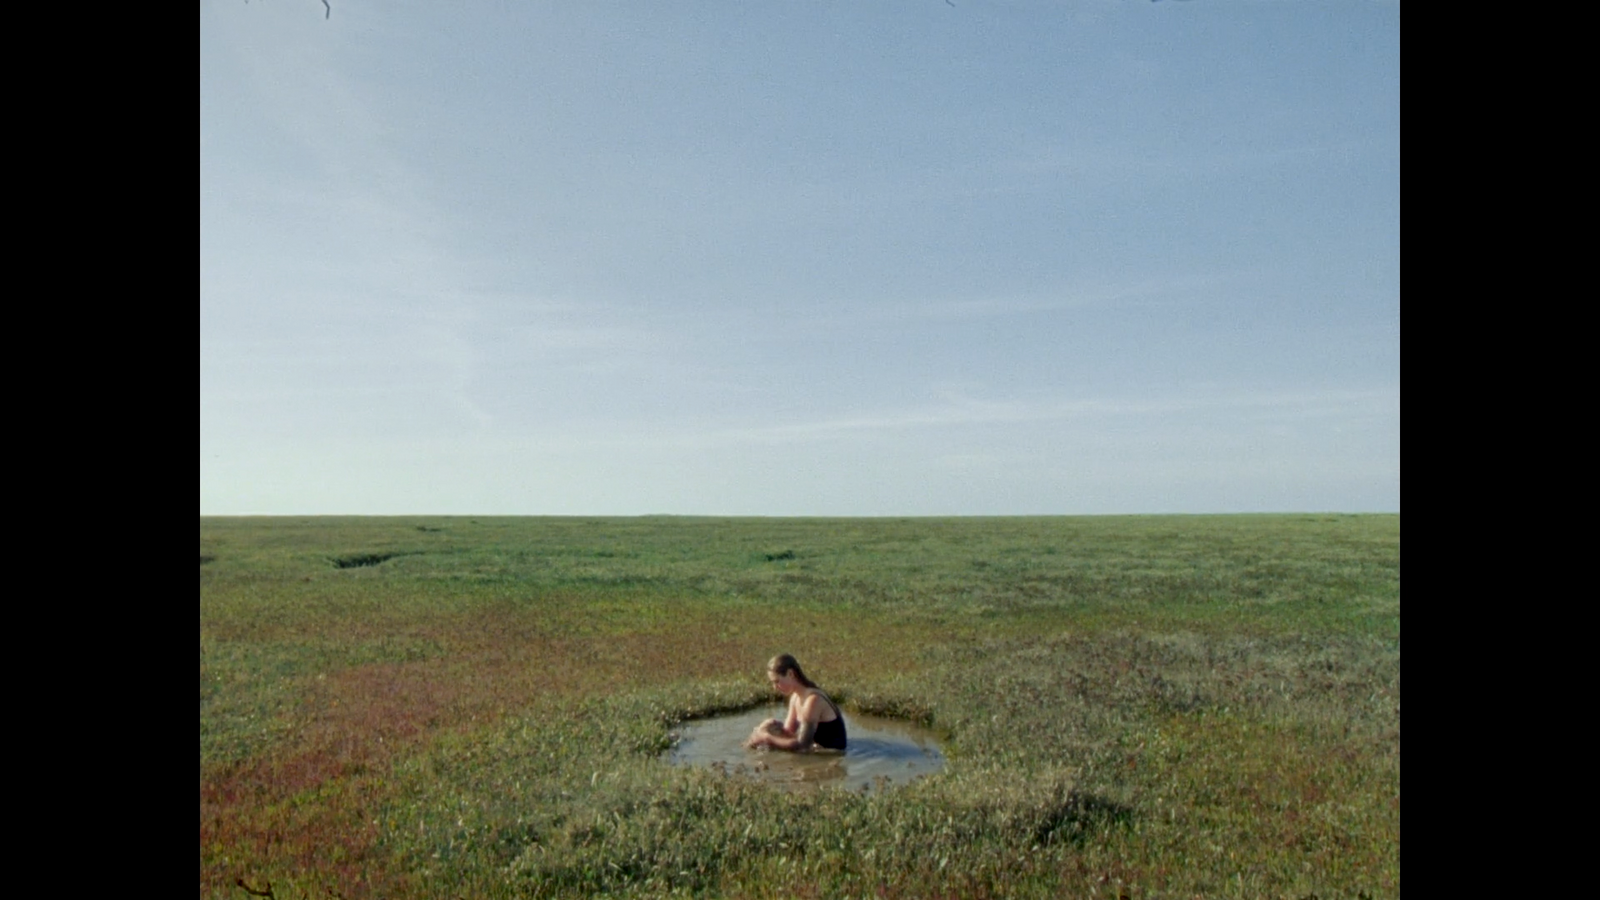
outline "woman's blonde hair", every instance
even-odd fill
[[[807,688],[817,689],[817,685],[810,680],[804,673],[796,659],[791,654],[781,654],[772,658],[768,666],[768,671],[780,676],[793,672],[796,679]]]

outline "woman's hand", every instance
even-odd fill
[[[781,731],[782,725],[774,719],[769,719],[754,728],[749,738],[744,742],[744,746],[752,749],[771,746],[769,738],[773,734]]]
[[[784,723],[776,719],[770,718],[755,727],[750,736],[744,743],[744,747],[751,748],[770,747],[774,746],[770,740],[771,736],[784,734]]]

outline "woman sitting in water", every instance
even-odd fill
[[[783,654],[771,659],[767,671],[767,680],[779,693],[788,697],[788,710],[784,720],[767,719],[753,731],[745,746],[753,748],[765,747],[788,751],[805,752],[817,747],[844,751],[847,740],[844,720],[836,705],[803,672],[793,655]]]

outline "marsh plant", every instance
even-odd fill
[[[743,897],[1378,897],[1399,895],[1399,521],[1396,515],[858,520],[606,519],[201,519],[200,895],[244,898],[240,884],[281,897],[537,897],[689,895]],[[891,790],[782,792],[713,770],[668,766],[659,758],[679,722],[771,702],[761,667],[775,652],[793,652],[846,711],[912,719],[939,732],[949,761],[942,773]]]

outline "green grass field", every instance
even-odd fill
[[[200,896],[246,898],[238,882],[280,898],[653,896],[804,897],[1393,897],[1399,895],[1399,516],[1280,516],[897,519],[202,518],[200,528]],[[917,719],[944,734],[949,764],[941,775],[883,793],[786,793],[658,761],[675,722],[768,701],[762,666],[776,652],[792,652],[844,709]]]

